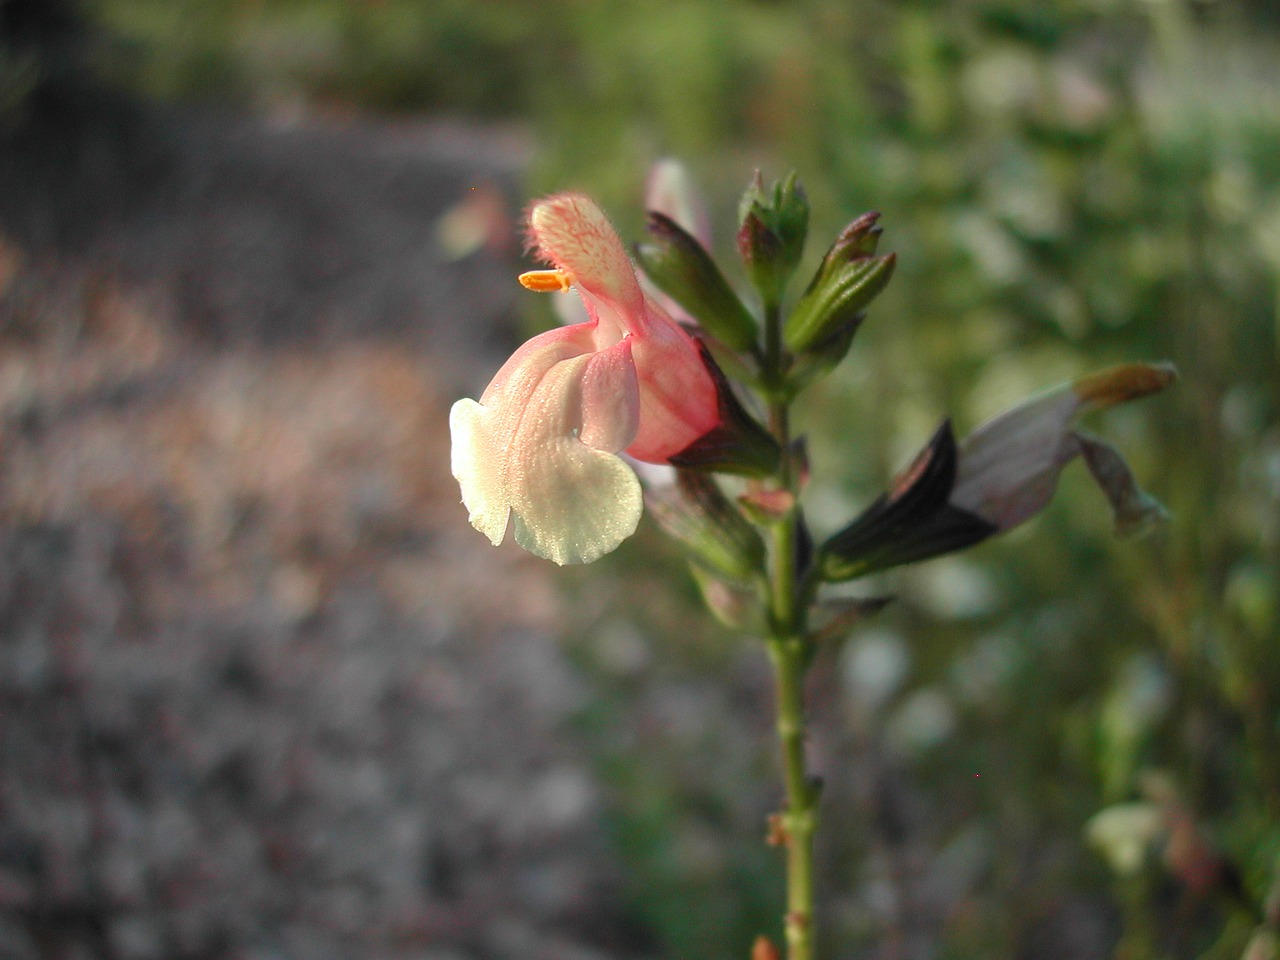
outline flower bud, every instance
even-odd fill
[[[670,536],[681,542],[696,562],[718,575],[740,581],[748,580],[761,569],[765,551],[764,544],[759,534],[734,506],[711,477],[689,471],[678,471],[676,482],[668,487],[646,490],[646,503],[660,527]]]
[[[832,341],[861,323],[861,313],[888,283],[895,265],[895,255],[873,256],[881,230],[874,225],[880,214],[872,212],[860,216],[847,226],[829,249],[804,294],[787,320],[784,330],[784,342],[793,352],[801,353]]]
[[[956,479],[957,449],[950,422],[946,420],[910,466],[891,484],[891,488],[850,524],[832,536],[822,548],[819,564],[823,579],[833,582],[848,580],[903,564],[917,561],[973,545],[996,532],[996,525],[947,502]]]
[[[635,254],[646,274],[656,286],[671,297],[713,336],[737,350],[746,351],[755,346],[757,334],[755,321],[701,244],[669,217],[659,212],[650,211],[648,222],[650,241],[636,246]]]
[[[809,386],[823,378],[844,360],[852,346],[856,334],[865,318],[865,314],[858,313],[826,339],[815,343],[806,348],[804,352],[795,357],[786,375],[785,395],[793,398]]]
[[[758,635],[765,629],[765,615],[757,592],[754,587],[749,587],[719,577],[695,562],[690,562],[690,571],[707,607],[719,622],[728,628]]]
[[[768,309],[775,308],[781,300],[783,289],[801,259],[808,227],[809,207],[807,197],[793,172],[766,191],[758,171],[740,203],[740,228],[737,239],[739,251],[748,274]]]
[[[794,494],[784,489],[762,489],[748,491],[737,499],[746,516],[754,523],[761,526],[769,526],[781,523],[790,516],[796,508],[797,500]]]

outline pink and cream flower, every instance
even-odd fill
[[[521,282],[534,290],[576,289],[586,306],[588,321],[544,332],[522,345],[498,372],[478,401],[461,399],[451,409],[452,463],[472,525],[498,545],[512,523],[516,542],[529,551],[560,564],[589,562],[611,551],[637,528],[643,504],[639,481],[619,453],[650,463],[666,463],[720,425],[722,416],[717,385],[696,342],[642,289],[621,241],[598,206],[583,194],[563,193],[535,203],[529,213],[530,246],[552,269],[522,275]]]

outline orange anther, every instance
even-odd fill
[[[569,290],[573,282],[573,278],[565,271],[560,269],[528,271],[519,275],[518,280],[525,288],[537,292],[564,292]]]

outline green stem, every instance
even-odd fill
[[[798,639],[772,638],[768,646],[776,671],[778,710],[777,729],[782,752],[788,806],[779,816],[787,855],[787,904],[785,928],[789,960],[812,960],[814,933],[813,838],[816,827],[816,792],[807,775],[804,754],[805,731],[802,700],[804,647]]]
[[[777,728],[784,770],[786,805],[779,815],[780,839],[786,850],[787,903],[784,923],[789,960],[813,960],[814,932],[813,836],[816,828],[818,792],[806,771],[803,684],[809,657],[806,609],[795,565],[800,519],[793,500],[799,495],[799,478],[792,457],[788,401],[776,393],[769,403],[769,426],[783,453],[775,481],[777,489],[791,494],[793,504],[784,517],[771,525],[768,650],[775,669],[777,697]],[[766,380],[776,387],[782,378],[783,366],[779,319],[776,309],[766,310],[765,337]]]

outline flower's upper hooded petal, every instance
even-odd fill
[[[601,327],[598,336],[609,341],[620,339],[624,334],[640,334],[645,328],[644,298],[635,271],[617,234],[600,208],[585,195],[564,193],[551,196],[533,205],[529,211],[529,244],[538,256],[567,273],[582,296],[592,320],[598,321]]]
[[[639,383],[640,412],[638,430],[626,453],[640,460],[662,464],[715,427],[720,419],[717,388],[695,341],[649,296],[644,294],[622,243],[598,205],[583,195],[565,192],[535,203],[529,210],[530,244],[539,255],[566,273],[581,295],[591,318],[595,348],[600,349],[625,336],[633,340],[633,355]]]

